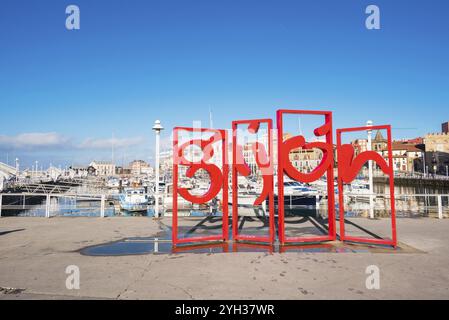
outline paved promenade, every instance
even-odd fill
[[[79,254],[81,248],[131,237],[148,237],[165,234],[160,224],[151,218],[142,217],[122,218],[11,218],[0,218],[0,299],[200,299],[408,299],[449,299],[449,219],[439,220],[429,218],[415,219],[398,219],[398,235],[404,249],[390,254],[384,250],[361,250],[357,252],[299,252],[273,253],[259,252],[150,254],[127,256],[88,256]],[[370,290],[366,288],[366,268],[369,264],[380,267],[380,290]],[[80,290],[70,290],[66,288],[66,268],[71,264],[80,268]],[[388,221],[372,221],[358,218],[357,222],[373,232],[387,225]],[[169,217],[161,221],[169,226]]]

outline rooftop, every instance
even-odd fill
[[[424,151],[420,149],[414,144],[404,143],[404,142],[393,141],[392,144],[392,150],[404,150],[408,152],[421,152]]]

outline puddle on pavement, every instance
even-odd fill
[[[113,242],[86,247],[79,250],[82,255],[93,256],[122,256],[152,254],[172,254],[183,253],[206,254],[240,252],[275,253],[396,253],[423,253],[423,252],[401,243],[397,248],[370,245],[354,244],[335,242],[314,244],[294,245],[288,245],[280,246],[279,244],[269,245],[229,241],[224,243],[220,242],[203,243],[199,244],[179,245],[174,247],[171,241],[152,237],[146,238],[128,238]]]
[[[171,229],[162,223],[159,223],[160,231],[155,235],[151,237],[131,237],[116,241],[82,248],[78,251],[80,254],[90,256],[123,256],[153,254],[168,254],[187,253],[206,254],[240,252],[275,253],[389,253],[424,253],[424,252],[400,242],[397,247],[393,248],[388,246],[342,242],[337,241],[321,243],[313,243],[297,245],[290,244],[282,246],[278,243],[271,245],[257,243],[229,241],[227,242],[213,242],[178,245],[174,247],[171,240]]]

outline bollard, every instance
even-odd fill
[[[154,253],[158,253],[159,252],[158,248],[159,250],[158,243],[158,238],[155,238],[154,241]]]
[[[369,200],[369,217],[370,219],[374,219],[374,198],[375,196],[371,194],[370,193]]]
[[[105,216],[105,195],[101,195],[101,210],[100,208],[101,212],[99,213],[101,213],[101,217],[104,218]]]
[[[160,204],[159,199],[160,201],[159,194],[157,193],[154,194],[155,202],[153,210],[154,208],[154,217],[157,218],[159,217],[159,206]]]
[[[48,193],[46,196],[46,206],[45,211],[46,209],[45,216],[46,218],[50,218],[50,196]]]
[[[1,193],[0,195],[0,217],[2,217],[2,199],[3,195]]]
[[[160,195],[161,205],[162,210],[160,210],[160,212],[158,214],[159,217],[163,217],[164,215],[165,202],[165,198],[164,195]],[[217,211],[219,208],[219,204],[217,204]]]
[[[316,203],[315,201],[316,209],[316,217],[318,218],[320,214],[319,209],[320,211],[319,204],[319,195],[316,195]]]
[[[442,200],[442,196],[440,195],[439,194],[437,198],[438,200],[438,217],[439,219],[443,219],[443,213]]]

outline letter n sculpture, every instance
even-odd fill
[[[387,125],[375,126],[337,129],[337,146],[338,168],[339,211],[340,233],[340,240],[344,241],[370,243],[382,245],[390,245],[396,248],[397,244],[396,228],[395,209],[394,183],[393,161],[391,131],[391,126]],[[356,177],[364,164],[369,161],[374,161],[384,174],[388,176],[389,180],[389,185],[391,212],[391,239],[358,237],[345,235],[345,217],[344,194],[344,184],[350,184]],[[341,139],[342,133],[349,132],[366,131],[369,130],[386,130],[388,138],[387,144],[388,164],[384,157],[375,151],[365,151],[360,153],[354,157],[355,151],[353,145],[349,144],[342,144]]]

